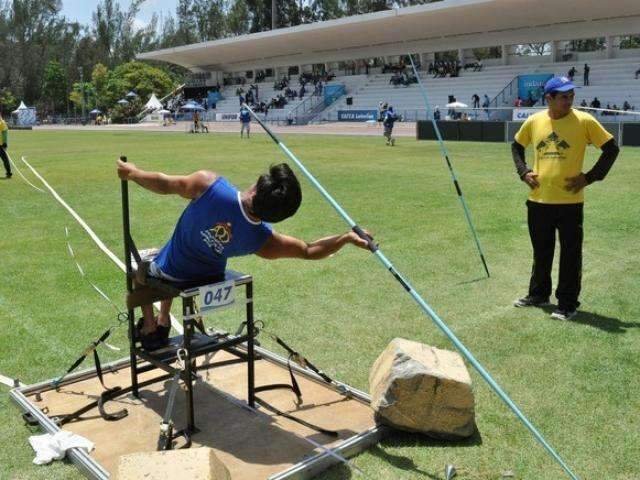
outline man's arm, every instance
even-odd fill
[[[618,156],[620,150],[613,138],[603,144],[601,148],[602,152],[598,160],[592,169],[584,175],[589,185],[595,181],[600,181],[604,179],[608,173]]]
[[[602,152],[598,160],[592,169],[585,174],[581,173],[575,177],[565,178],[566,183],[565,190],[577,193],[581,190],[595,181],[599,181],[603,180],[611,168],[617,157],[620,151],[614,139],[612,138],[605,143],[601,147]]]
[[[216,179],[217,175],[212,172],[201,170],[185,176],[175,176],[169,175],[159,172],[150,172],[137,168],[134,163],[117,161],[118,176],[123,180],[130,180],[135,182],[144,188],[159,194],[176,194],[188,199],[194,199],[199,197]]]
[[[354,232],[322,238],[310,243],[304,241],[297,238],[273,232],[271,236],[260,249],[256,254],[261,257],[266,259],[295,258],[309,260],[319,260],[325,258],[341,249],[349,243],[364,249],[368,249],[367,241],[362,239]]]
[[[537,188],[539,184],[536,178],[537,174],[532,171],[527,165],[525,159],[525,147],[520,144],[515,140],[512,144],[512,156],[517,172],[522,181],[528,184],[532,189]]]

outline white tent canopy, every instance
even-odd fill
[[[158,110],[163,108],[162,104],[161,103],[156,96],[153,92],[148,102],[146,103],[145,108],[147,110],[153,111]]]
[[[22,100],[18,108],[14,111],[11,113],[18,113],[21,111],[28,110],[29,108],[24,104],[24,100],[23,102]]]

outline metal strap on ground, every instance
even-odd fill
[[[505,392],[446,324],[423,298],[416,292],[408,281],[400,274],[372,240],[362,230],[346,212],[333,198],[307,169],[297,157],[288,149],[259,117],[245,104],[252,116],[264,129],[279,147],[297,166],[351,228],[362,238],[368,241],[370,250],[410,295],[421,309],[450,340],[460,352],[472,365],[500,398],[514,413],[545,449],[558,463],[573,480],[579,480],[577,477],[536,428],[527,418]]]
[[[451,162],[437,123],[432,114],[432,124],[436,134],[440,147],[442,155],[447,165],[459,199],[463,208],[466,219],[473,239],[475,243],[487,276],[490,277],[489,270],[479,240],[476,230],[473,224],[470,212]],[[425,104],[426,112],[428,117],[430,110],[430,106],[427,95],[426,88],[421,81],[420,76],[416,68],[411,55],[408,55]]]
[[[126,272],[126,268],[123,262],[112,252],[108,248],[88,225],[64,200],[32,166],[31,166],[23,156],[22,161],[42,183],[49,191],[56,200],[63,206],[88,234],[102,252],[106,255],[124,272]],[[172,314],[171,317],[171,321],[173,328],[180,334],[184,333],[183,332],[182,326]],[[160,305],[158,302],[153,305],[158,309],[160,309]]]

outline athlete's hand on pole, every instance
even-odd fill
[[[369,250],[369,245],[366,239],[361,238],[356,232],[350,231],[347,235],[348,242],[358,247]],[[364,233],[373,239],[372,233],[367,230],[363,228]]]
[[[118,158],[117,163],[117,172],[120,179],[125,181],[130,180],[132,175],[137,169],[135,164],[128,162],[124,162]]]
[[[578,176],[565,178],[566,183],[565,190],[573,193],[577,193],[588,185],[588,182],[584,173],[580,173]]]
[[[539,183],[537,180],[538,174],[531,171],[532,172],[527,172],[524,176],[523,174],[522,180],[532,189],[539,187]]]

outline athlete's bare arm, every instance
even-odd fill
[[[194,199],[199,197],[218,177],[216,173],[203,170],[197,171],[189,175],[169,175],[159,172],[153,172],[145,171],[139,168],[133,163],[117,160],[117,170],[119,178],[123,180],[130,180],[149,190],[159,194],[175,194],[188,199]]]
[[[297,238],[274,232],[257,253],[258,256],[266,259],[295,258],[309,260],[317,260],[325,258],[339,250],[349,243],[364,249],[368,248],[367,242],[359,237],[355,232],[348,232],[344,234],[331,236],[319,239],[309,243]]]

